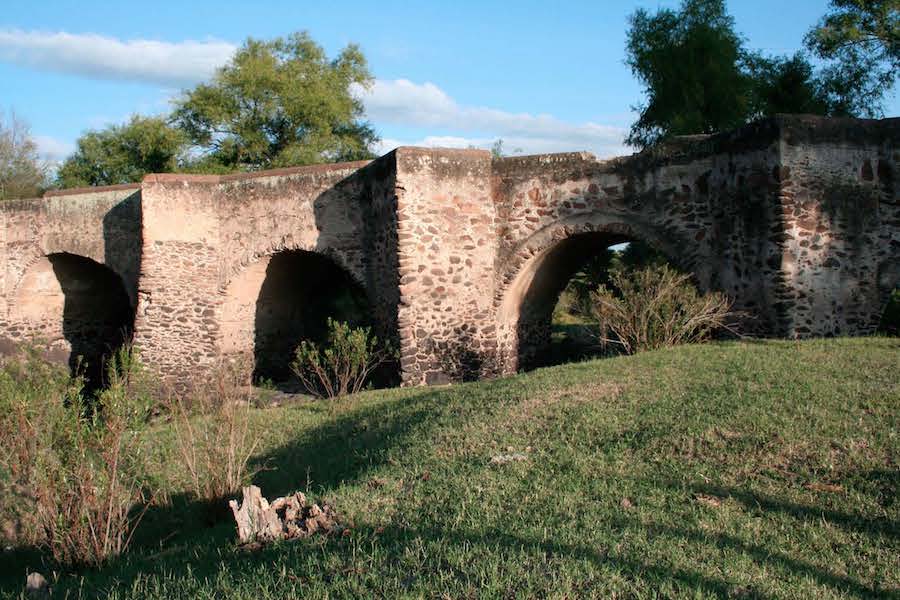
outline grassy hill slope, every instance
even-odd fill
[[[260,410],[254,415],[262,445],[255,464],[264,468],[255,479],[269,497],[300,489],[332,503],[351,527],[348,535],[282,543],[252,554],[234,549],[234,527],[227,521],[208,527],[199,508],[181,502],[149,513],[134,551],[101,570],[61,576],[55,591],[140,599],[186,597],[542,597],[900,597],[900,438],[900,340],[893,338],[707,344],[546,369],[502,380],[441,388],[374,391],[340,402],[333,411],[323,402]],[[19,592],[26,566],[40,569],[31,557],[17,555],[4,558],[3,590]],[[164,427],[156,432],[153,446],[161,470],[178,462]],[[496,457],[515,453],[527,458],[498,465]]]

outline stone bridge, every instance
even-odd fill
[[[752,318],[745,327],[761,335],[791,337],[873,333],[890,294],[900,280],[899,119],[872,121],[780,115],[726,134],[680,138],[652,151],[601,162],[585,152],[494,159],[487,151],[400,148],[376,160],[225,176],[149,175],[140,184],[48,193],[44,198],[0,203],[0,352],[28,340],[39,340],[57,360],[95,365],[116,346],[132,338],[147,364],[173,383],[186,384],[223,356],[248,355],[256,364],[286,362],[301,333],[305,307],[339,286],[353,286],[364,292],[376,330],[400,346],[402,383],[412,385],[512,373],[525,366],[548,345],[551,313],[560,291],[588,256],[621,241],[644,240],[693,275],[700,288],[725,291]]]

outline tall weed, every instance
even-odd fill
[[[3,528],[18,535],[13,543],[45,545],[57,561],[68,564],[98,564],[125,551],[143,512],[140,507],[145,504],[139,437],[147,422],[149,406],[147,397],[134,392],[140,369],[136,353],[125,347],[109,362],[108,387],[94,396],[86,396],[80,378],[69,379],[65,372],[41,360],[36,352],[29,352],[24,359],[6,361],[0,369],[0,493],[2,517],[15,525]]]
[[[248,483],[253,474],[249,467],[250,460],[259,442],[252,436],[252,390],[245,380],[246,369],[243,365],[223,361],[216,368],[206,385],[198,387],[191,397],[171,396],[168,405],[175,435],[178,454],[185,469],[190,492],[199,499],[213,502],[235,493]]]

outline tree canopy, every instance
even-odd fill
[[[270,41],[248,40],[227,65],[220,69],[212,81],[185,93],[177,104],[172,120],[189,138],[202,155],[197,168],[205,170],[254,170],[275,167],[371,158],[370,146],[377,139],[371,127],[363,119],[363,105],[354,92],[358,87],[369,85],[372,79],[363,55],[356,45],[348,45],[334,60],[329,60],[323,49],[305,33],[299,33]]]
[[[812,66],[801,52],[789,57],[768,57],[758,54],[746,54],[743,59],[745,71],[749,82],[750,100],[746,117],[750,119],[779,113],[830,114],[832,109],[822,84],[816,77]]]
[[[740,67],[743,52],[741,40],[734,30],[734,20],[726,12],[723,0],[684,0],[680,10],[662,9],[653,14],[642,8],[631,15],[626,49],[628,66],[645,88],[648,101],[637,109],[641,112],[626,141],[634,146],[645,147],[668,135],[706,133],[732,128],[744,122],[750,103],[750,85]]]
[[[626,141],[642,149],[668,136],[712,133],[737,127],[749,120],[781,112],[860,116],[879,114],[882,98],[896,80],[898,47],[898,0],[832,0],[832,10],[806,38],[806,45],[821,58],[831,61],[818,73],[802,51],[790,56],[768,56],[746,49],[722,0],[683,0],[679,9],[662,9],[652,13],[640,8],[631,16],[627,44],[627,63],[644,87],[647,102],[635,108],[640,112]]]
[[[0,112],[0,200],[33,197],[40,195],[46,182],[47,168],[38,155],[37,147],[26,122],[17,117],[15,113],[10,113],[8,117]]]
[[[830,10],[806,36],[806,45],[816,56],[828,62],[822,74],[823,84],[836,113],[852,115],[879,116],[883,114],[883,97],[895,86],[900,70],[900,0],[830,0]]]
[[[305,32],[270,41],[248,40],[211,80],[181,94],[171,115],[152,117],[133,116],[128,123],[85,133],[78,139],[76,152],[60,166],[55,183],[61,187],[120,184],[139,181],[146,173],[175,171],[219,173],[372,158],[371,146],[378,139],[370,125],[363,118],[363,105],[356,93],[372,81],[364,57],[358,47],[349,44],[333,61]]]
[[[64,188],[85,186],[112,185],[140,181],[146,174],[156,172],[171,172],[178,168],[186,146],[186,138],[182,132],[169,125],[165,118],[133,116],[127,124],[113,125],[101,130],[87,132],[78,139],[76,151],[62,163],[57,173],[57,184]]]

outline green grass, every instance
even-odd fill
[[[501,380],[442,388],[377,391],[346,399],[333,411],[319,402],[258,411],[255,416],[263,445],[255,464],[266,468],[255,479],[269,498],[300,488],[332,503],[350,526],[349,535],[281,543],[252,554],[235,549],[231,523],[207,524],[202,511],[174,494],[171,505],[150,510],[131,553],[99,570],[59,574],[54,596],[134,598],[440,597],[457,598],[695,597],[822,598],[865,597],[900,598],[899,418],[900,414],[900,340],[892,337],[795,342],[715,343],[556,367]],[[3,556],[2,591],[19,594],[27,569],[49,572],[37,556],[19,551]],[[158,429],[151,445],[159,469],[178,469],[169,429]],[[528,461],[491,466],[490,457],[511,451],[526,453]]]

